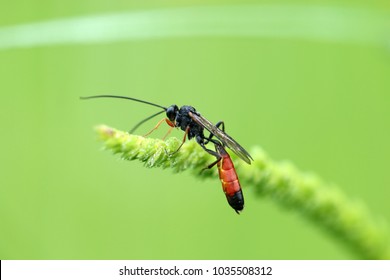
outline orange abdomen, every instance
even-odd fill
[[[244,205],[244,200],[239,181],[237,174],[235,170],[234,165],[229,155],[227,154],[221,154],[221,160],[218,164],[218,169],[220,178],[222,185],[223,190],[229,203],[232,208],[236,210],[237,213],[243,209]]]

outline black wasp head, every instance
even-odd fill
[[[166,110],[166,114],[168,118],[171,122],[174,122],[176,118],[177,114],[179,110],[178,106],[176,105],[173,105],[169,106]]]

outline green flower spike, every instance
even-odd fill
[[[356,253],[357,257],[363,259],[390,259],[390,252],[388,228],[384,220],[375,220],[361,202],[352,200],[344,194],[335,185],[324,182],[315,175],[301,172],[290,162],[276,162],[269,158],[261,148],[257,147],[250,152],[254,160],[250,166],[238,158],[233,154],[231,155],[243,186],[254,187],[256,192],[263,196],[267,196],[283,206],[297,211],[323,229],[329,232]],[[178,152],[174,153],[182,142],[174,137],[165,141],[133,135],[102,125],[95,128],[100,138],[104,143],[105,148],[121,154],[122,158],[129,160],[141,160],[146,167],[155,167],[170,168],[177,173],[189,169],[196,176],[203,178],[211,177],[217,178],[217,168],[200,172],[203,168],[216,159],[208,154],[194,141],[186,141]]]

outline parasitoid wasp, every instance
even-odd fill
[[[159,127],[164,120],[172,128],[177,127],[184,131],[184,136],[181,144],[176,151],[178,151],[187,139],[195,138],[196,142],[208,153],[216,157],[217,161],[208,166],[210,168],[217,164],[224,191],[227,197],[229,203],[236,212],[242,210],[244,202],[241,190],[235,170],[229,155],[226,151],[224,147],[228,147],[239,157],[247,163],[251,165],[252,158],[246,150],[230,136],[225,131],[225,126],[223,121],[213,124],[201,115],[194,107],[185,105],[179,108],[176,104],[166,107],[146,101],[130,97],[113,95],[96,95],[94,96],[81,97],[81,99],[112,98],[124,99],[138,102],[161,108],[162,110],[144,119],[134,126],[130,133],[132,133],[141,125],[147,121],[165,112],[167,117],[163,119],[146,135],[148,135]],[[216,151],[207,148],[206,145],[210,142],[214,144]],[[210,133],[207,138],[204,134],[204,128]],[[218,140],[212,138],[215,136]]]

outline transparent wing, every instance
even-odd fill
[[[203,117],[201,115],[190,112],[189,114],[192,119],[197,123],[206,129],[219,139],[220,141],[230,149],[238,156],[247,163],[250,164],[253,159],[247,151],[238,143],[231,137],[223,131],[217,127],[209,121]]]

